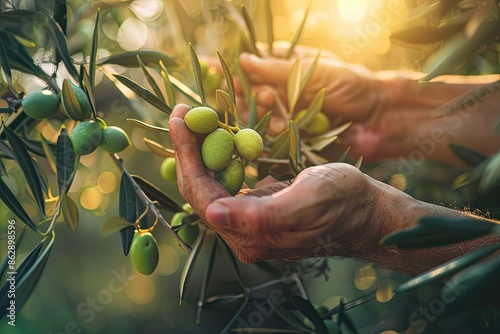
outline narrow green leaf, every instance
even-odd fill
[[[289,121],[289,156],[290,164],[295,174],[297,174],[300,172],[301,158],[301,147],[299,131],[297,125],[294,121]]]
[[[65,128],[63,128],[59,136],[58,135],[56,154],[57,163],[56,165],[57,171],[57,175],[59,191],[60,196],[64,196],[70,188],[76,173],[75,166],[76,168],[76,155],[73,149],[71,141]]]
[[[250,95],[249,109],[248,114],[249,112],[248,121],[248,128],[254,129],[256,125],[257,117],[257,105],[255,92],[252,92],[251,97]]]
[[[8,127],[4,127],[4,132],[13,150],[12,151],[15,159],[18,164],[23,172],[26,178],[28,184],[38,205],[38,207],[43,214],[45,212],[44,197],[43,199],[42,187],[37,173],[35,164],[32,158],[27,151],[25,145],[19,137]]]
[[[251,97],[251,90],[249,81],[246,73],[242,68],[239,61],[238,56],[240,54],[239,52],[235,52],[235,57],[233,60],[233,65],[235,68],[235,72],[239,80],[241,86],[243,90],[244,96],[246,101],[249,101]]]
[[[247,296],[243,301],[242,303],[236,311],[231,318],[227,323],[225,327],[222,329],[220,333],[227,333],[235,321],[236,321],[243,311],[248,303],[249,299]]]
[[[287,129],[278,135],[278,136],[275,140],[272,146],[268,157],[273,159],[286,158],[288,157],[289,143],[289,133],[288,135],[289,130]]]
[[[467,147],[450,143],[449,146],[450,148],[455,154],[460,159],[465,163],[472,167],[476,167],[477,166],[486,160],[488,157],[482,154]]]
[[[381,242],[387,245],[395,245],[401,248],[423,248],[432,247],[456,243],[480,237],[492,233],[493,229],[498,225],[492,222],[471,217],[425,217],[421,218],[416,226],[405,230],[394,232],[385,237]]]
[[[182,271],[180,279],[180,291],[179,289],[180,295],[179,304],[181,304],[184,296],[187,285],[192,274],[192,272],[195,266],[196,261],[201,250],[203,245],[207,230],[205,229],[201,234],[201,235],[196,241],[192,247]]]
[[[56,155],[52,147],[50,146],[55,146],[42,135],[42,140],[41,142],[42,148],[45,154],[45,156],[49,165],[51,169],[54,173],[57,173],[56,162]]]
[[[146,79],[158,98],[159,98],[164,101],[165,101],[165,99],[158,85],[145,65],[142,61],[139,55],[136,57]]]
[[[134,235],[136,229],[134,225],[130,223],[131,227],[126,227],[120,230],[120,238],[124,255],[127,256],[130,250],[130,248]]]
[[[132,80],[124,76],[118,74],[114,74],[114,77],[123,84],[130,89],[140,97],[147,102],[161,111],[167,113],[169,116],[172,110],[164,101],[163,101],[155,95],[145,88]]]
[[[271,118],[271,111],[268,111],[255,126],[253,129],[257,132],[258,132],[261,137],[264,138],[266,133],[269,131],[269,127]]]
[[[67,116],[74,120],[84,121],[84,117],[83,113],[87,107],[81,105],[78,99],[73,87],[75,85],[71,83],[68,79],[64,79],[62,86],[61,97],[61,102],[64,111]]]
[[[15,256],[15,251],[13,252],[7,249],[7,253],[4,259],[0,265],[0,280],[1,280],[7,270],[9,266],[8,264],[9,260],[12,260],[12,257]],[[23,226],[23,227],[16,237],[15,240],[15,246],[14,250],[19,249],[24,238],[27,229]],[[9,268],[10,270],[8,271],[13,271],[13,268]]]
[[[109,56],[97,59],[97,65],[114,64],[130,68],[139,67],[139,65],[137,62],[137,56],[140,56],[141,59],[146,66],[156,66],[160,61],[167,67],[175,67],[179,66],[183,63],[180,61],[173,55],[163,51],[149,50],[145,49],[131,52],[127,52]]]
[[[479,187],[480,191],[485,192],[492,188],[500,183],[500,151],[491,157],[484,171],[479,183]]]
[[[68,226],[72,231],[76,230],[79,224],[79,215],[78,208],[76,204],[68,195],[62,197],[63,202],[62,203],[62,212],[64,220]]]
[[[488,158],[482,162],[472,170],[464,173],[458,176],[453,182],[453,187],[455,188],[459,188],[469,184],[478,180],[483,176],[483,174],[491,159],[491,157]]]
[[[147,138],[143,138],[144,143],[145,143],[152,152],[164,158],[171,157],[175,157],[175,153],[173,149],[171,149],[167,148],[156,142]]]
[[[236,104],[236,98],[234,84],[234,80],[229,67],[227,63],[218,49],[217,51],[217,55],[219,59],[219,61],[223,70],[224,75],[228,91],[229,94],[233,102],[233,104]]]
[[[255,54],[260,57],[261,55],[259,50],[257,47],[257,41],[254,24],[248,11],[244,5],[241,6],[242,10],[243,18],[247,29],[248,35],[249,40],[250,38],[250,43],[251,51]]]
[[[33,222],[30,217],[24,209],[21,204],[17,199],[17,198],[11,191],[0,177],[0,198],[11,212],[34,231],[37,232],[39,231],[37,226]]]
[[[323,105],[324,98],[326,90],[325,87],[318,92],[313,100],[306,110],[306,111],[303,116],[298,119],[297,122],[299,128],[303,129],[307,127],[315,118],[318,113],[321,109]]]
[[[325,134],[314,138],[313,139],[310,144],[310,149],[313,151],[319,152],[329,145],[336,141],[339,137],[335,135],[333,136]]]
[[[231,116],[234,112],[236,107],[229,94],[224,91],[217,89],[216,92],[216,103],[221,112],[230,114]]]
[[[328,331],[322,319],[313,306],[309,300],[307,300],[300,296],[296,295],[292,295],[291,300],[295,306],[299,309],[300,312],[309,319],[314,326],[315,332],[321,334],[328,334]]]
[[[62,32],[66,35],[67,21],[67,0],[61,0],[57,1],[54,1],[54,6],[53,15],[52,15],[54,19],[58,24],[61,28]]]
[[[300,91],[302,75],[302,68],[301,63],[299,58],[297,58],[294,63],[287,84],[287,90],[288,102],[289,112],[291,116],[295,110],[296,104],[300,95]]]
[[[119,216],[123,218],[132,224],[134,224],[140,213],[137,212],[137,201],[139,200],[135,192],[133,184],[126,173],[122,173],[120,185],[119,204]],[[120,234],[124,255],[127,256],[129,252],[135,229],[133,225],[130,227],[125,228],[120,231]]]
[[[177,79],[171,75],[168,75],[169,79],[172,85],[177,89],[186,97],[196,104],[201,106],[202,102],[200,96],[197,94],[187,86]]]
[[[126,120],[136,126],[143,129],[148,130],[155,132],[169,132],[169,129],[152,125],[149,124],[137,119],[127,118]]]
[[[16,91],[12,81],[12,75],[10,65],[8,59],[7,51],[5,49],[4,44],[0,38],[0,69],[2,69],[8,84],[9,88],[18,96],[18,92]]]
[[[16,310],[19,312],[31,295],[37,284],[40,278],[49,257],[52,248],[54,236],[51,241],[40,256],[38,256],[44,243],[45,239],[40,242],[30,253],[16,271],[17,273],[16,278],[16,294],[15,298],[16,306]],[[0,289],[0,319],[6,315],[8,311],[7,309],[10,299],[7,292],[10,282],[6,281]]]
[[[290,47],[289,48],[286,55],[286,58],[290,58],[293,53],[298,42],[301,36],[306,23],[308,17],[311,4],[311,1],[309,1],[308,5],[305,11],[304,16],[299,26],[290,43]]]
[[[168,71],[167,70],[162,61],[159,62],[161,71],[160,72],[161,76],[163,80],[165,89],[167,96],[167,104],[171,106],[175,106],[176,104],[176,100],[173,86],[170,80]]]
[[[265,14],[266,20],[267,34],[267,38],[269,54],[271,57],[273,54],[274,32],[273,25],[273,16],[270,3],[270,0],[266,0],[265,5]]]
[[[307,333],[312,333],[312,332],[302,321],[298,319],[296,315],[281,305],[275,303],[270,300],[268,300],[268,302],[276,314],[277,315],[293,328],[303,331]]]
[[[206,298],[203,307],[206,311],[207,310],[222,306],[227,304],[232,303],[239,299],[243,298],[243,294],[227,294],[223,295],[219,295],[213,296]]]
[[[201,99],[202,105],[207,106],[207,104],[204,90],[203,85],[203,77],[201,71],[201,69],[198,57],[195,50],[191,43],[189,43],[191,62],[198,91]]]
[[[227,244],[221,237],[217,235],[217,239],[223,253],[227,261],[230,265],[233,272],[238,282],[242,288],[246,288],[242,280],[241,274],[239,269],[238,262],[233,252],[229,246]]]
[[[115,216],[108,218],[101,223],[100,227],[100,231],[101,235],[105,236],[109,236],[117,232],[122,230],[122,229],[131,227],[131,223],[126,220],[123,218]]]
[[[363,156],[360,156],[357,160],[355,164],[353,165],[358,169],[360,169],[362,165],[363,160]]]
[[[98,46],[99,25],[100,11],[99,7],[96,12],[94,28],[93,32],[91,49],[90,53],[89,68],[89,90],[94,92],[95,84],[95,79],[96,61]]]
[[[209,284],[214,263],[217,247],[217,240],[214,238],[212,241],[212,246],[208,258],[201,286],[199,299],[197,305],[198,306],[196,316],[196,323],[199,324],[201,323],[201,316],[202,310],[204,306],[206,295],[207,288]]]
[[[462,256],[447,262],[424,273],[413,278],[397,287],[393,292],[399,293],[409,291],[450,276],[468,267],[500,249],[500,242],[480,249],[474,252]]]
[[[417,26],[408,28],[392,33],[390,37],[391,40],[398,40],[402,41],[406,43],[415,44],[421,44],[432,43],[445,40],[451,37],[455,34],[461,31],[464,27],[467,21],[463,20],[462,22],[455,24],[444,25],[440,27]]]
[[[319,50],[315,57],[313,61],[309,66],[306,71],[301,81],[300,88],[300,92],[302,92],[304,88],[307,84],[314,73],[317,67],[317,66],[321,52],[321,50]]]
[[[157,187],[150,182],[143,178],[137,175],[132,175],[132,177],[136,183],[140,186],[142,190],[150,200],[154,201],[158,201],[158,205],[162,208],[169,210],[173,212],[178,212],[182,211],[182,206],[172,197],[165,193]]]

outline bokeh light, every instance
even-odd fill
[[[389,181],[390,185],[391,185],[399,190],[403,191],[406,189],[407,185],[406,177],[402,174],[395,174],[393,175],[392,175]]]
[[[102,196],[101,192],[95,187],[87,187],[81,192],[79,200],[81,206],[85,209],[90,211],[95,210],[98,208],[101,202]]]
[[[357,289],[361,290],[365,290],[373,286],[374,285],[377,279],[377,275],[371,264],[367,264],[357,269],[354,276],[354,283]]]
[[[109,194],[113,192],[117,187],[118,182],[115,174],[109,171],[104,171],[98,176],[97,181],[97,187],[98,185],[100,191],[104,194]]]
[[[178,252],[172,247],[167,245],[161,244],[160,246],[159,244],[160,261],[156,270],[156,274],[167,276],[172,274],[176,272],[179,267],[180,262],[180,258]]]
[[[366,15],[367,9],[367,5],[366,0],[338,0],[337,7],[338,5],[338,10],[343,19],[348,21],[355,22],[360,21]]]
[[[156,287],[151,276],[147,276],[136,273],[130,281],[126,287],[125,291],[127,296],[133,303],[137,304],[142,305],[150,303],[153,299],[156,293]]]
[[[122,24],[118,30],[117,37],[117,41],[121,47],[125,50],[130,51],[134,51],[139,49],[143,47],[146,42],[148,34],[148,27],[144,22],[133,17],[128,17]]]
[[[389,279],[386,279],[380,283],[377,289],[376,296],[377,301],[381,302],[382,303],[386,302],[392,299],[394,295],[394,290],[396,286],[395,282]]]

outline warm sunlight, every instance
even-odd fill
[[[356,22],[364,18],[366,14],[367,10],[367,5],[366,0],[338,0],[338,9],[339,13],[343,19],[348,20],[346,21]]]

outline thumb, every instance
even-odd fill
[[[288,79],[293,65],[290,61],[272,58],[261,58],[251,54],[246,53],[242,53],[239,59],[241,65],[247,74],[250,80],[256,83],[275,85],[284,85]]]

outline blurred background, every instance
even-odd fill
[[[0,333],[216,333],[223,328],[239,302],[204,311],[200,325],[194,322],[203,267],[197,268],[188,288],[185,300],[179,307],[179,278],[187,255],[161,226],[154,233],[160,245],[160,265],[152,277],[135,273],[129,259],[123,256],[118,234],[103,238],[99,230],[101,221],[118,214],[120,173],[106,154],[99,150],[83,158],[69,195],[79,205],[80,225],[75,233],[62,224],[57,229],[57,237],[51,257],[35,292],[18,317],[15,329],[7,325],[5,319],[0,324]],[[229,59],[233,59],[241,25],[241,4],[245,5],[251,14],[259,41],[266,43],[266,34],[264,1],[180,0],[91,1],[69,0],[68,5],[68,45],[75,62],[84,61],[89,54],[96,10],[101,7],[98,57],[147,48],[170,52],[188,66],[172,69],[170,73],[188,86],[195,87],[190,70],[188,41],[194,45],[199,55],[215,56],[217,48]],[[419,71],[430,53],[438,48],[437,44],[409,48],[394,44],[389,37],[391,33],[411,24],[428,24],[434,18],[417,14],[429,6],[429,2],[413,0],[313,0],[309,16],[300,43],[330,51],[343,60],[362,64],[373,70],[406,69]],[[409,323],[409,315],[436,298],[439,286],[420,290],[418,295],[410,294],[393,298],[392,289],[406,279],[404,275],[384,270],[374,265],[347,259],[330,259],[328,277],[309,273],[303,277],[305,289],[314,305],[337,306],[341,297],[350,300],[374,294],[375,299],[348,312],[361,333],[379,332],[394,333]],[[126,118],[136,118],[151,124],[166,126],[167,116],[145,103],[124,87],[116,86],[109,76],[111,72],[121,73],[146,86],[141,70],[106,65],[96,75],[96,105],[99,113],[109,125],[119,125],[128,133],[133,145],[121,154],[128,171],[145,177],[166,192],[182,202],[176,184],[163,181],[158,170],[163,159],[150,151],[143,141],[145,136],[167,146],[169,142],[165,135],[145,131],[126,122]],[[452,190],[452,182],[463,170],[440,163],[420,162],[404,168],[401,160],[363,166],[365,172],[422,200],[458,209],[478,199],[473,186]],[[300,24],[307,2],[295,0],[271,0],[275,39],[289,41]],[[224,257],[218,252],[208,295],[238,292],[239,287]],[[253,286],[271,279],[297,265],[275,261],[271,266],[277,271],[273,274],[255,266],[240,266],[246,285]],[[23,202],[29,214],[36,218],[37,210],[24,191],[25,183],[21,171],[14,163],[6,163],[10,178],[5,180]],[[467,69],[470,74],[498,72],[498,52],[495,64],[484,57]],[[37,129],[46,138],[55,141],[62,121],[52,119],[40,123]],[[21,91],[29,92],[41,88],[44,84],[28,76],[17,73],[14,78]],[[0,229],[5,232],[8,220],[16,218],[0,202]],[[259,306],[250,305],[234,325],[242,327],[253,320],[250,313]],[[263,297],[274,291],[290,291],[294,286],[283,282],[262,290]],[[37,60],[49,70],[44,48],[32,50]],[[19,251],[19,262],[36,241],[27,239]],[[286,324],[271,316],[265,323],[277,329]],[[0,238],[0,257],[4,258],[7,241],[4,233]],[[34,34],[42,41],[47,37],[34,25]],[[20,8],[29,8],[31,1],[20,1]],[[220,78],[215,78],[212,91],[220,84]],[[49,182],[56,184],[55,175],[49,174]],[[464,329],[463,319],[453,319]],[[60,78],[66,76],[61,65]],[[459,1],[465,9],[468,1]],[[204,251],[199,262],[208,256]]]

